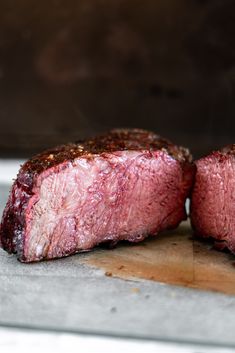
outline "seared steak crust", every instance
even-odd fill
[[[101,154],[106,152],[111,153],[116,151],[135,150],[147,150],[152,151],[161,150],[166,152],[171,156],[180,162],[192,162],[192,157],[188,149],[175,145],[168,140],[152,132],[139,129],[116,129],[111,131],[107,134],[98,136],[92,139],[83,141],[78,141],[75,143],[70,143],[47,150],[34,157],[24,164],[18,176],[19,182],[23,179],[23,185],[26,181],[27,186],[32,186],[35,176],[36,176],[45,170],[56,166],[68,160],[72,161],[77,158],[84,156],[91,159],[93,155]]]

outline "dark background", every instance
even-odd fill
[[[0,0],[0,157],[25,157],[53,145],[85,137],[115,127],[140,127],[154,130],[178,143],[189,146],[196,157],[225,144],[234,142],[235,84],[235,0],[147,0],[143,1],[117,0],[52,0],[42,1],[24,0],[18,1]]]

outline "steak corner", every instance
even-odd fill
[[[151,132],[137,129],[119,129],[83,142],[72,143],[54,148],[44,152],[32,158],[22,166],[12,187],[6,207],[3,214],[0,230],[1,247],[10,253],[16,253],[21,262],[31,262],[62,257],[82,251],[87,251],[104,242],[110,242],[114,244],[121,240],[126,240],[132,242],[138,242],[150,235],[155,235],[162,230],[175,227],[186,218],[185,201],[190,192],[194,170],[190,155],[187,149],[179,147]]]

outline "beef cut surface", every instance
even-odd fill
[[[162,230],[175,227],[186,217],[185,208],[185,202],[191,187],[194,170],[188,150],[177,146],[153,133],[144,130],[134,129],[127,130],[119,129],[87,141],[67,144],[44,152],[32,158],[22,166],[12,188],[2,219],[0,231],[1,246],[10,253],[16,253],[20,261],[29,262],[62,257],[81,251],[90,250],[100,243],[107,242],[116,243],[121,240],[136,242],[140,241],[149,235],[154,235]]]
[[[235,145],[230,145],[219,151],[214,152],[206,157],[196,161],[196,169],[195,184],[192,192],[191,209],[191,222],[196,234],[201,237],[207,237],[214,238],[216,247],[221,249],[227,248],[235,254],[235,166]]]

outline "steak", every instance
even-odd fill
[[[231,252],[235,253],[235,166],[235,145],[230,145],[218,151],[214,152],[207,156],[195,162],[196,166],[195,184],[192,192],[191,209],[191,222],[195,232],[195,235],[202,237],[208,237],[214,239],[216,247],[220,249],[228,248]]]
[[[82,251],[87,251],[99,244],[106,242],[114,244],[121,240],[126,240],[130,242],[138,242],[150,235],[154,235],[165,229],[175,227],[186,218],[185,201],[191,188],[194,171],[189,151],[183,147],[179,147],[151,132],[137,129],[119,129],[86,141],[66,144],[46,151],[32,158],[22,166],[14,183],[3,215],[0,231],[1,246],[9,253],[16,253],[20,261],[29,262],[62,257]]]

